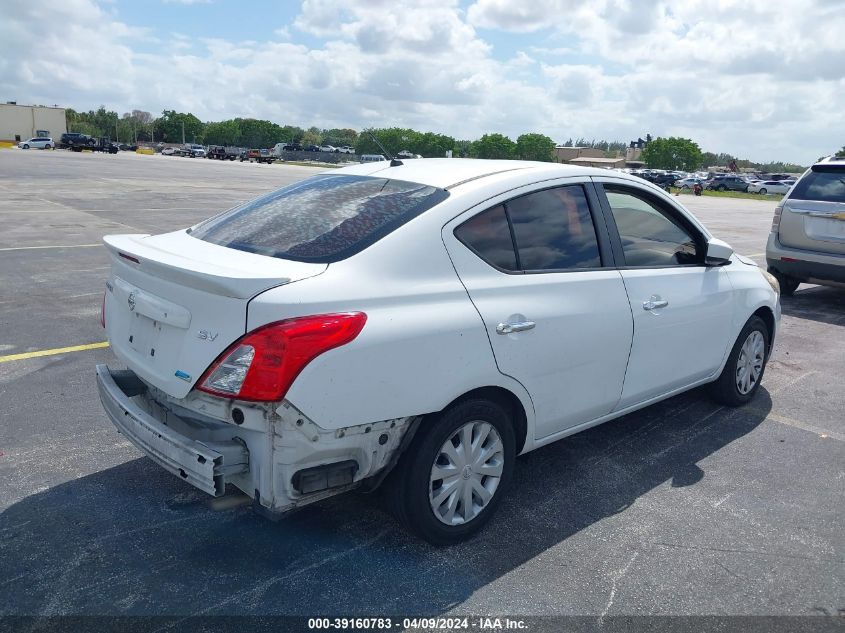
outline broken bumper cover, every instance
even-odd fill
[[[181,434],[163,423],[147,412],[131,398],[139,393],[126,385],[134,387],[141,382],[130,372],[113,372],[105,365],[97,365],[96,369],[98,388],[103,406],[109,418],[121,433],[150,458],[164,468],[200,489],[214,496],[224,495],[226,477],[247,472],[249,468],[249,454],[247,448],[239,441],[201,442]]]

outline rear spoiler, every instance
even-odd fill
[[[217,295],[243,299],[249,299],[271,288],[323,272],[328,265],[297,262],[244,252],[189,237],[185,230],[162,235],[134,234],[105,236],[103,240],[116,265],[124,266],[164,280]]]

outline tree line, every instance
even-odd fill
[[[464,140],[432,132],[421,132],[408,128],[372,128],[359,131],[349,128],[320,129],[277,124],[270,121],[248,118],[237,118],[220,121],[204,122],[193,114],[165,110],[157,117],[146,111],[136,110],[120,115],[101,106],[97,111],[79,112],[72,109],[66,109],[68,130],[100,137],[105,136],[123,142],[139,142],[194,143],[259,148],[271,147],[280,142],[312,145],[353,146],[359,154],[382,154],[380,145],[391,155],[406,151],[426,157],[442,157],[449,151],[456,157],[553,161],[555,142],[547,136],[537,133],[522,134],[515,141],[504,135],[496,133],[486,134],[475,140]],[[702,167],[736,165],[771,172],[794,172],[803,170],[803,166],[781,162],[757,163],[724,153],[704,152],[693,140],[676,137],[655,138],[648,137],[641,158],[649,168],[693,171]],[[608,157],[624,156],[627,144],[621,141],[570,139],[564,145],[599,149]]]

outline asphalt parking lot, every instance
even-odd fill
[[[519,460],[510,493],[490,526],[470,542],[450,548],[429,547],[401,531],[373,496],[351,494],[319,503],[274,524],[254,514],[249,507],[222,508],[145,458],[116,432],[101,410],[94,380],[94,364],[115,362],[107,347],[3,361],[11,355],[104,342],[98,320],[108,258],[99,243],[104,234],[161,232],[184,227],[244,200],[317,172],[307,167],[244,164],[154,156],[0,150],[0,510],[0,615],[124,614],[213,615],[517,614],[522,615],[842,615],[845,611],[845,460],[845,290],[806,286],[784,301],[781,331],[759,395],[750,407],[735,410],[718,407],[699,389],[543,448]],[[683,200],[714,233],[761,263],[774,204],[763,201],[683,196]]]

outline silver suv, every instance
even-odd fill
[[[767,241],[766,256],[768,269],[779,281],[783,295],[791,295],[802,281],[826,285],[832,282],[845,283],[845,158],[831,158],[824,159],[813,165],[787,194],[775,210],[771,232]]]

